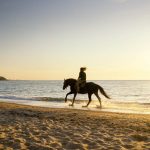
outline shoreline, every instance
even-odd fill
[[[150,115],[142,114],[136,114],[116,113],[112,112],[92,111],[80,110],[61,108],[50,108],[31,106],[17,104],[11,103],[6,103],[0,102],[0,149],[53,149],[85,149],[83,150],[92,149],[117,149],[115,150],[137,149],[144,150],[149,149],[150,145],[150,140],[149,136],[150,132]]]
[[[148,102],[147,104],[131,103],[133,102],[129,103],[118,102],[108,101],[103,101],[102,104],[102,109],[99,108],[99,103],[95,103],[98,101],[94,100],[92,101],[89,107],[82,107],[84,104],[85,106],[88,101],[86,100],[77,100],[72,108],[69,104],[71,104],[72,100],[68,100],[68,101],[66,104],[62,99],[60,100],[62,101],[56,100],[60,98],[50,98],[50,100],[49,100],[46,98],[38,98],[37,100],[33,99],[34,100],[22,99],[4,99],[0,98],[0,102],[12,103],[16,104],[20,104],[29,106],[33,106],[49,108],[55,108],[79,110],[95,111],[102,112],[122,113],[137,114],[146,114],[150,115],[149,104]]]

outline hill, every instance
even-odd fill
[[[0,80],[8,80],[4,77],[0,76]]]

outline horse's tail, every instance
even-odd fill
[[[110,99],[110,97],[109,97],[101,86],[98,86],[101,93],[102,94],[107,98]]]

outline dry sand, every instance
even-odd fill
[[[125,149],[133,150],[146,150],[150,149],[150,115],[127,114],[104,112],[96,112],[80,110],[62,109],[56,109],[36,107],[20,105],[16,104],[0,103],[0,149],[10,149],[18,150],[22,149],[41,150],[51,150],[56,149],[60,150],[65,149],[71,150],[72,149],[76,149],[83,150],[81,149],[106,150],[127,150]]]

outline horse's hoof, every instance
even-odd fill
[[[86,106],[81,106],[84,107],[88,107]]]
[[[102,106],[98,106],[96,107],[102,109]]]
[[[73,107],[73,104],[70,104],[68,105]]]

